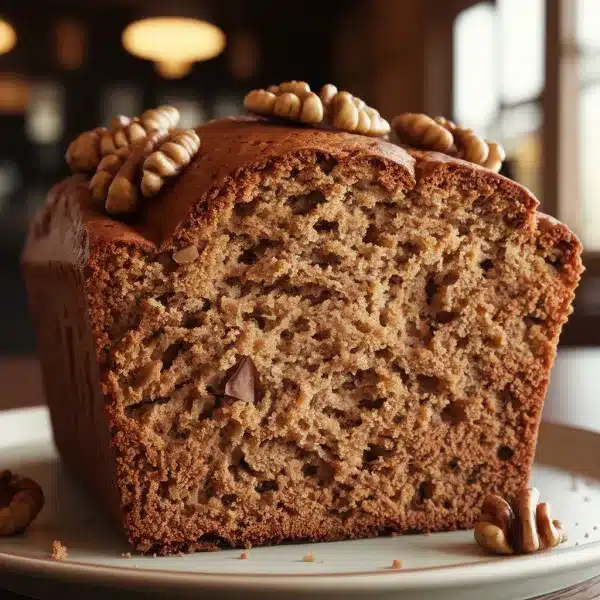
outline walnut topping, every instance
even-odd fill
[[[469,129],[461,128],[457,128],[454,132],[454,138],[456,141],[456,145],[460,152],[462,158],[468,161],[478,164],[484,164],[487,159],[489,151],[487,143],[479,136]]]
[[[109,130],[114,131],[122,128],[128,126],[132,122],[132,118],[122,115],[117,115],[112,118],[109,124]]]
[[[90,181],[89,188],[94,201],[104,203],[111,185],[115,177],[122,166],[125,160],[130,155],[130,151],[127,147],[126,149],[121,149],[112,154],[104,156],[97,167],[96,172]]]
[[[98,165],[102,157],[100,150],[100,141],[101,137],[107,130],[104,128],[96,128],[96,129],[82,133],[70,144],[67,150],[65,158],[70,168],[74,171],[93,171]]]
[[[89,172],[95,170],[104,156],[115,153],[121,148],[130,148],[149,135],[152,131],[163,130],[168,130],[176,126],[179,120],[179,112],[173,106],[162,106],[145,111],[139,118],[131,119],[123,115],[119,115],[113,118],[108,129],[103,127],[82,133],[69,145],[66,155],[66,160],[72,170],[77,171]]]
[[[445,128],[450,132],[454,132],[457,127],[455,123],[452,121],[442,116],[436,116],[433,120],[438,124]]]
[[[139,208],[140,196],[138,189],[139,181],[141,177],[142,169],[145,160],[164,140],[169,132],[162,130],[152,132],[147,138],[140,141],[133,149],[116,174],[108,189],[105,206],[106,211],[112,215],[134,213]]]
[[[483,503],[480,518],[475,527],[475,539],[479,545],[491,551],[499,554],[528,553],[555,546],[566,541],[567,537],[561,522],[550,519],[550,509],[548,504],[537,504],[539,497],[539,492],[534,488],[519,491],[512,506],[499,496],[488,496]]]
[[[118,115],[111,120],[108,128],[102,127],[83,133],[70,144],[66,154],[67,163],[76,171],[95,171],[88,185],[93,201],[102,204],[110,215],[135,213],[140,206],[140,191],[145,196],[155,195],[161,188],[165,179],[176,175],[187,165],[198,150],[200,142],[194,130],[173,131],[179,120],[179,112],[173,106],[160,106],[149,110],[134,118]],[[162,143],[171,135],[167,143]]]
[[[146,159],[143,165],[143,175],[140,189],[145,197],[154,196],[162,187],[166,179],[176,176],[184,168],[189,164],[194,155],[198,152],[200,145],[200,139],[194,130],[189,129],[176,132]]]
[[[442,152],[482,166],[495,172],[499,171],[505,158],[505,153],[501,145],[495,142],[485,140],[476,134],[470,129],[460,127],[444,117],[439,116],[432,118],[424,114],[410,113],[404,113],[395,117],[392,121],[392,126],[398,142],[424,149]]]
[[[469,129],[456,127],[454,131],[454,138],[458,157],[498,172],[505,158],[505,153],[503,147],[499,144],[495,142],[485,140]]]
[[[147,109],[140,117],[140,121],[143,127],[148,131],[156,130],[171,129],[178,125],[180,117],[179,112],[175,107],[167,105],[163,105],[153,109]]]
[[[118,150],[130,148],[149,134],[139,121],[133,119],[129,124],[103,132],[100,137],[100,153],[103,157],[107,155],[116,153]]]
[[[329,105],[331,101],[336,95],[338,91],[337,87],[332,84],[325,84],[321,89],[319,95],[322,102],[325,106]]]
[[[443,152],[448,152],[452,147],[454,142],[452,133],[444,126],[435,121],[430,117],[424,114],[412,113],[405,113],[395,117],[392,121],[392,127],[399,141],[418,147]]]
[[[267,116],[273,114],[273,110],[276,99],[276,94],[269,90],[259,89],[257,90],[253,90],[247,94],[244,101],[244,105],[246,109],[257,114]]]
[[[504,149],[499,143],[493,141],[487,140],[488,148],[489,150],[488,157],[485,162],[482,166],[483,166],[495,172],[499,172],[501,168],[502,164],[506,157]]]
[[[360,99],[345,91],[339,92],[335,86],[328,84],[323,87],[319,95],[311,91],[308,83],[299,81],[289,81],[265,89],[253,90],[247,94],[244,103],[246,110],[264,116],[273,116],[312,125],[328,125],[341,130],[372,136],[385,136],[390,130],[388,122],[380,116],[376,110],[368,106]]]

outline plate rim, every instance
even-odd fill
[[[74,561],[64,562],[43,558],[24,557],[17,554],[0,552],[0,567],[10,569],[13,573],[28,576],[42,576],[77,582],[108,584],[112,586],[160,589],[187,588],[228,591],[284,591],[291,586],[300,591],[348,591],[365,588],[375,591],[429,589],[457,587],[501,581],[505,582],[540,577],[552,571],[555,575],[570,570],[576,566],[579,571],[597,564],[600,569],[600,541],[575,547],[541,554],[495,558],[473,564],[466,562],[440,567],[423,567],[410,569],[365,571],[346,573],[271,574],[265,573],[224,573],[220,574],[200,571],[186,572],[164,569],[133,568],[124,566],[93,565]]]
[[[300,591],[348,591],[367,588],[373,591],[447,588],[479,584],[484,582],[511,581],[538,577],[550,572],[559,573],[575,569],[581,570],[596,565],[600,568],[600,540],[573,547],[520,556],[494,557],[476,563],[462,562],[445,566],[370,570],[350,572],[290,573],[219,573],[203,571],[181,571],[157,568],[99,565],[75,561],[55,561],[49,558],[37,558],[0,550],[0,570],[7,569],[15,574],[65,579],[73,582],[94,583],[129,588],[134,586],[138,589],[184,589],[189,588],[228,591],[283,591],[292,586]],[[50,424],[47,406],[0,411],[0,422],[7,420],[35,419]],[[579,431],[576,427],[552,423],[550,428]],[[592,432],[600,444],[600,432],[584,430],[588,436]],[[36,437],[32,441],[45,441],[48,437]]]

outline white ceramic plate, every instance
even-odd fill
[[[126,543],[87,501],[79,488],[62,468],[52,443],[47,411],[41,408],[0,413],[0,466],[35,478],[42,486],[48,499],[45,508],[24,536],[0,538],[0,587],[42,598],[70,597],[71,593],[85,593],[84,598],[130,598],[151,593],[163,597],[234,598],[238,599],[305,598],[361,598],[495,600],[517,600],[547,593],[580,582],[600,572],[600,434],[548,424],[542,427],[533,482],[540,490],[543,500],[551,502],[554,516],[566,524],[570,538],[561,548],[523,557],[491,557],[483,553],[473,542],[472,531],[390,537],[338,543],[291,545],[251,549],[248,560],[239,560],[241,549],[166,558],[120,556],[128,551]],[[62,562],[49,560],[51,545],[56,538],[68,547],[69,558]],[[302,562],[302,558],[309,551],[314,553],[316,562]],[[403,561],[402,570],[391,569],[394,558]]]

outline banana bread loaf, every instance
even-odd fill
[[[31,229],[23,261],[56,443],[65,462],[116,517],[136,549],[164,554],[230,545],[245,546],[293,540],[338,540],[394,531],[436,531],[472,527],[483,497],[494,492],[508,498],[527,484],[548,379],[562,325],[566,321],[581,269],[579,241],[563,224],[536,212],[537,200],[523,187],[486,169],[450,157],[348,133],[275,124],[249,118],[221,120],[196,128],[203,145],[189,167],[148,204],[143,220],[129,224],[110,218],[93,206],[87,176],[76,175],[56,185]]]

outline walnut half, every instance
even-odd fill
[[[493,495],[487,497],[482,506],[480,519],[475,527],[475,540],[482,547],[496,554],[530,553],[547,548],[553,547],[567,540],[567,536],[561,523],[550,518],[550,507],[546,503],[538,504],[539,494],[538,490],[534,488],[520,490],[513,502],[512,506],[501,497]]]
[[[245,96],[244,105],[247,111],[267,117],[275,117],[312,126],[328,126],[340,130],[373,137],[385,137],[390,131],[389,123],[373,108],[366,105],[364,101],[345,91],[338,91],[337,87],[331,84],[325,84],[318,95],[311,90],[307,82],[293,80],[263,89],[252,90]]]
[[[432,118],[425,114],[417,113],[403,113],[396,116],[392,121],[392,128],[397,142],[423,149],[436,151],[448,154],[487,168],[495,172],[499,171],[506,156],[503,148],[499,143],[484,139],[470,129],[458,126],[451,121],[441,116]]]

